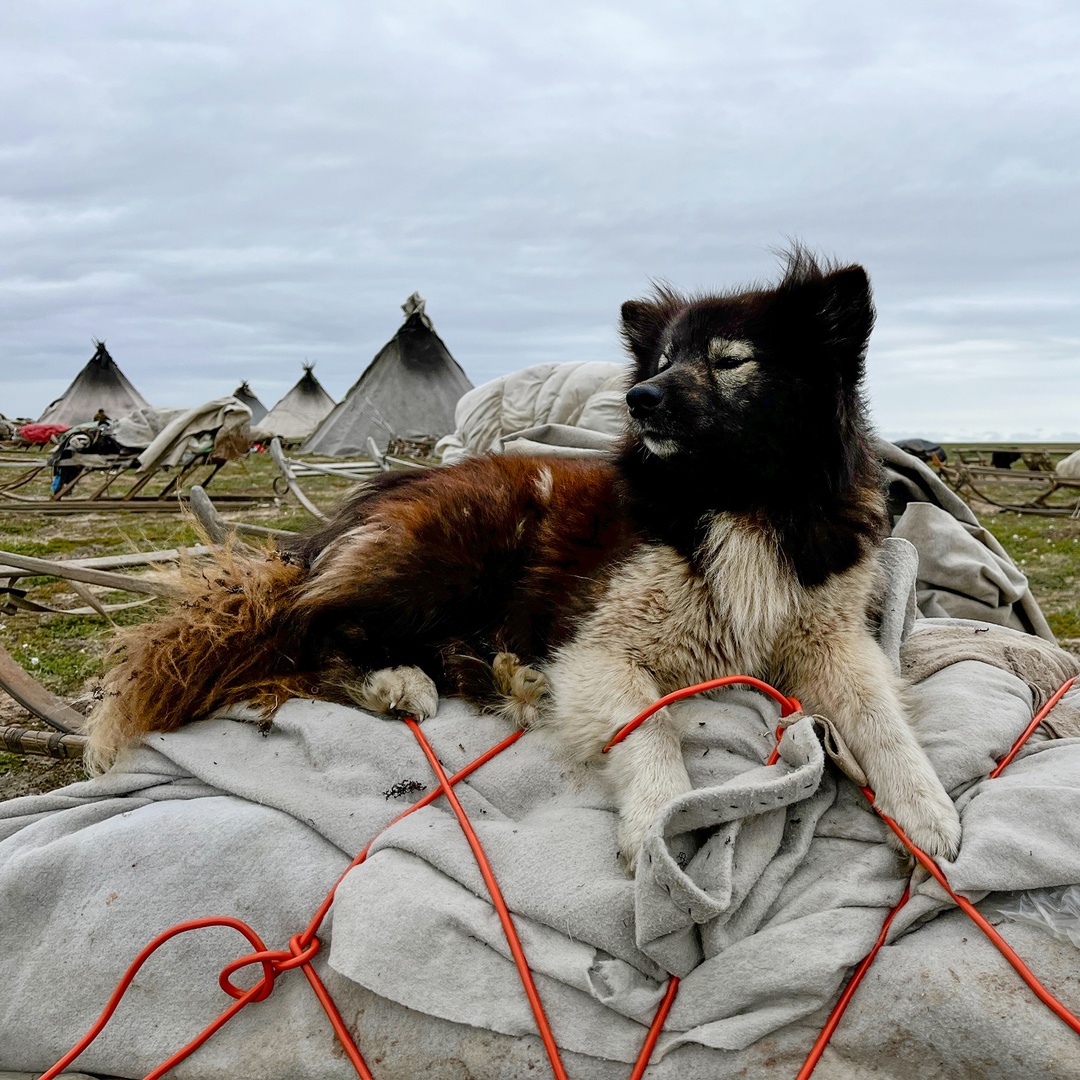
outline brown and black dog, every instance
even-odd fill
[[[124,744],[246,700],[268,713],[288,695],[350,700],[372,710],[432,715],[440,693],[458,695],[552,733],[575,761],[596,761],[612,733],[665,692],[733,672],[763,677],[833,721],[876,790],[878,806],[899,821],[917,845],[935,856],[954,857],[960,840],[959,817],[907,723],[901,687],[867,627],[879,583],[878,548],[887,526],[878,465],[871,451],[860,382],[874,314],[867,275],[860,266],[823,266],[796,248],[778,286],[689,298],[665,289],[622,308],[623,333],[632,356],[626,436],[611,460],[485,456],[452,467],[383,476],[360,487],[328,523],[269,555],[225,551],[212,569],[188,568],[185,599],[157,622],[127,631],[91,722],[91,763],[104,767]],[[649,822],[665,802],[688,789],[678,718],[663,710],[602,759],[620,814],[620,848],[631,869]]]

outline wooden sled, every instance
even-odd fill
[[[371,454],[371,459],[323,463],[307,462],[286,457],[279,438],[274,437],[269,446],[269,451],[280,475],[274,479],[274,490],[278,495],[292,494],[303,508],[319,520],[327,520],[327,515],[306,495],[299,481],[301,477],[323,475],[354,480],[362,482],[381,472],[396,469],[420,469],[430,467],[429,463],[381,452],[371,437],[367,441]]]
[[[193,449],[186,449],[193,436],[183,431],[154,458],[162,463],[140,468],[140,457],[147,448],[120,447],[107,428],[86,424],[65,433],[47,461],[39,459],[12,477],[0,477],[0,509],[55,513],[85,512],[110,509],[141,510],[171,509],[184,499],[184,486],[197,482],[205,489],[225,464],[247,452],[250,442],[247,424],[238,430],[210,429],[205,434],[205,440]],[[222,501],[248,506],[261,496],[222,494]],[[177,463],[168,463],[179,456],[181,448],[185,450]]]
[[[941,477],[954,491],[966,500],[972,497],[997,508],[1018,513],[1052,516],[1080,517],[1080,479],[1071,479],[1057,475],[1052,469],[1016,469],[960,463],[954,464],[941,464],[938,470]]]

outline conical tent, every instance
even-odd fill
[[[304,363],[302,376],[289,392],[281,398],[257,425],[259,432],[278,437],[285,443],[299,442],[311,435],[335,406],[334,401],[312,373],[313,364]]]
[[[367,440],[370,436],[381,450],[394,437],[441,436],[455,429],[454,410],[458,399],[473,386],[439,337],[424,310],[425,301],[415,292],[402,306],[406,319],[394,337],[381,349],[345,397],[326,418],[302,449],[306,452],[340,456],[368,454]]]
[[[246,379],[231,395],[236,398],[251,409],[251,422],[253,426],[263,419],[267,414],[267,409],[259,399],[252,391]]]
[[[104,341],[96,341],[96,352],[62,395],[47,407],[37,422],[41,423],[74,425],[91,422],[100,411],[113,420],[139,409],[148,407],[148,403],[123,374],[107,350]]]

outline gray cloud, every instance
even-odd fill
[[[724,287],[775,273],[770,247],[796,235],[818,250],[867,265],[875,281],[880,319],[871,350],[871,398],[880,427],[893,434],[1050,436],[1078,431],[1078,171],[1076,57],[1080,51],[1080,16],[1069,3],[906,5],[903,11],[832,0],[811,6],[773,2],[547,5],[541,10],[482,3],[418,3],[377,13],[365,5],[58,3],[0,13],[0,155],[4,179],[0,194],[0,412],[36,415],[70,380],[100,336],[146,398],[178,405],[226,392],[246,377],[268,404],[293,383],[306,356],[330,391],[340,395],[399,324],[398,303],[419,288],[443,338],[475,382],[542,359],[618,358],[617,306],[661,276],[688,288]]]

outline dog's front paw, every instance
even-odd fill
[[[605,759],[605,778],[614,795],[619,817],[617,836],[621,862],[629,874],[633,874],[639,864],[643,844],[658,815],[667,804],[692,788],[684,762],[679,737],[668,720],[666,712],[660,711],[635,731],[630,738],[614,747]]]
[[[352,700],[362,707],[371,711],[414,717],[419,721],[435,714],[438,704],[438,692],[432,679],[417,666],[402,666],[379,670],[369,674],[358,683],[345,686],[346,691]]]
[[[912,792],[875,793],[875,805],[878,810],[894,819],[916,846],[935,859],[954,860],[958,854],[961,840],[961,824],[956,808],[942,788]]]
[[[688,783],[684,786],[667,790],[638,791],[625,801],[620,810],[617,838],[620,862],[628,875],[633,877],[641,857],[643,846],[651,824],[664,805],[683,791],[690,789]]]
[[[547,679],[542,672],[523,663],[515,653],[501,652],[494,659],[492,666],[496,687],[503,700],[497,711],[521,727],[528,728],[536,726],[541,714],[541,704],[548,691]]]

